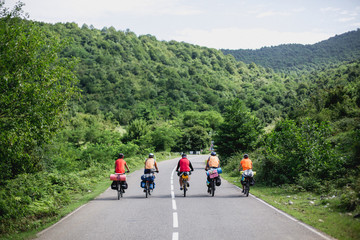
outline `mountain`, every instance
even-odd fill
[[[340,35],[337,35],[329,39],[312,45],[288,44],[270,47],[266,47],[256,50],[236,50],[222,49],[221,51],[226,55],[231,54],[238,60],[249,64],[249,63],[253,62],[266,68],[270,68],[276,71],[296,71],[320,69],[335,64],[348,61],[350,62],[360,58],[360,28],[355,31],[351,31]]]
[[[74,23],[58,24],[53,25],[47,24],[42,24],[42,28],[64,40],[71,39],[70,45],[61,53],[62,57],[68,58],[75,57],[79,60],[76,73],[79,79],[83,97],[78,101],[73,102],[73,110],[91,114],[101,114],[120,123],[125,125],[135,119],[140,118],[147,120],[170,120],[186,111],[213,111],[222,112],[229,100],[235,97],[242,99],[252,111],[256,111],[259,118],[266,122],[285,114],[281,106],[290,99],[285,92],[294,82],[279,75],[270,70],[255,65],[236,61],[231,55],[226,56],[219,50],[212,49],[175,41],[158,41],[154,36],[148,35],[138,36],[130,31],[118,31],[111,27],[100,30],[84,25],[80,27]]]

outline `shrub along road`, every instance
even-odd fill
[[[178,159],[166,161],[159,163],[160,172],[155,179],[156,187],[150,198],[146,198],[140,186],[142,171],[135,171],[128,175],[129,188],[122,199],[117,200],[116,191],[109,189],[92,201],[78,209],[51,227],[38,234],[39,239],[79,239],[140,239],[144,238],[155,239],[265,239],[333,239],[326,235],[313,229],[270,206],[252,196],[244,197],[240,189],[222,179],[222,186],[216,189],[214,198],[209,195],[205,184],[206,178],[204,168],[204,162],[207,156],[189,156],[195,169],[191,177],[189,190],[185,199],[179,188],[178,177],[174,172]]]

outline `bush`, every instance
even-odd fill
[[[93,189],[94,184],[109,174],[109,166],[99,164],[94,165],[83,171],[75,173],[60,173],[56,171],[51,173],[47,172],[41,172],[34,174],[24,174],[18,175],[15,179],[6,181],[0,191],[0,235],[20,231],[24,231],[35,228],[43,221],[46,222],[48,218],[57,215],[62,208],[74,200],[75,194],[88,192]]]

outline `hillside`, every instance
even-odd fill
[[[235,50],[223,49],[222,52],[227,55],[229,54],[234,56],[236,60],[248,63],[254,62],[255,64],[278,71],[285,71],[318,70],[331,65],[343,62],[350,62],[360,58],[360,29],[349,32],[339,35],[337,35],[329,39],[312,45],[288,44],[270,47],[266,47],[256,50]]]
[[[241,98],[265,122],[270,122],[275,118],[285,114],[278,103],[288,101],[284,99],[285,85],[292,85],[291,81],[284,82],[285,78],[261,67],[236,61],[232,56],[226,56],[218,50],[172,41],[168,42],[158,41],[155,37],[150,35],[137,36],[131,31],[117,31],[111,27],[100,30],[89,27],[85,25],[80,28],[74,23],[52,25],[42,24],[42,27],[64,39],[72,39],[71,45],[64,50],[61,55],[66,58],[75,57],[79,59],[77,73],[82,91],[83,98],[75,103],[77,111],[93,114],[102,114],[125,125],[132,120],[138,118],[165,120],[171,119],[188,110],[199,111],[213,110],[221,112],[229,100],[235,97]]]

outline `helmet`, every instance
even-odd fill
[[[244,158],[248,158],[248,154],[244,154]]]
[[[154,154],[153,153],[149,153],[149,158],[153,158],[154,156]]]
[[[182,155],[183,158],[187,157],[187,156],[184,152]]]
[[[124,154],[123,153],[119,153],[119,158],[123,158],[124,156]]]
[[[216,156],[216,152],[211,152],[211,156]]]

